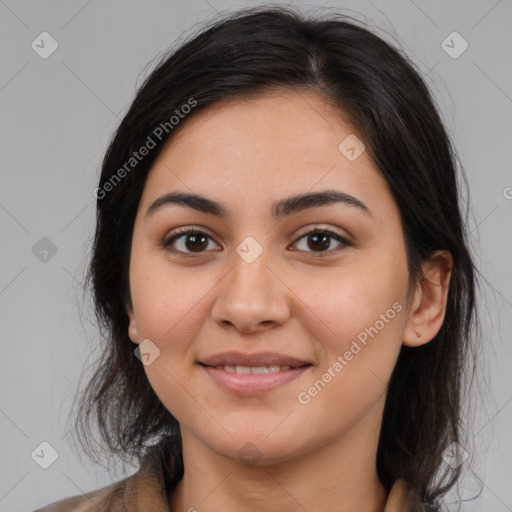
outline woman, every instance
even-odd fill
[[[90,417],[96,418],[109,453],[138,461],[141,469],[132,476],[84,496],[69,497],[40,510],[210,511],[243,510],[386,512],[439,510],[440,497],[456,483],[464,456],[460,428],[461,395],[474,322],[475,269],[466,244],[466,228],[460,213],[454,152],[427,87],[406,57],[376,35],[342,15],[313,20],[287,8],[245,9],[212,24],[162,60],[142,86],[107,150],[97,194],[97,226],[89,272],[98,318],[107,335],[106,352],[79,405],[78,428],[88,444]]]

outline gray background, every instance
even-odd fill
[[[106,144],[127,108],[149,62],[195,24],[225,9],[260,4],[256,2],[236,3],[225,0],[127,1],[26,1],[0,0],[0,221],[1,225],[0,314],[2,337],[0,420],[0,511],[28,511],[64,497],[89,491],[124,477],[109,475],[103,467],[93,467],[85,456],[78,460],[64,428],[83,366],[98,356],[98,338],[88,296],[82,300],[81,282],[89,253],[94,224],[94,190]],[[478,388],[482,399],[471,427],[471,440],[466,446],[470,454],[463,491],[468,496],[474,486],[471,470],[485,482],[480,500],[461,509],[498,512],[512,511],[512,388],[511,384],[512,274],[511,269],[512,235],[512,176],[509,159],[512,130],[512,0],[468,1],[376,0],[372,2],[341,1],[296,3],[306,10],[325,4],[378,27],[375,31],[386,38],[395,37],[420,68],[435,95],[469,178],[472,212],[470,220],[471,240],[478,266],[488,281],[482,289],[482,381]],[[48,469],[42,469],[30,456],[43,440],[51,444],[60,455]],[[470,44],[467,50],[457,58],[450,57],[440,44],[455,30]],[[45,60],[30,45],[45,30],[58,42],[58,49]],[[50,247],[46,256],[41,250]]]

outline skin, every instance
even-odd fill
[[[127,307],[130,339],[136,343],[148,339],[161,350],[159,356],[143,369],[156,394],[181,425],[185,473],[171,498],[171,510],[246,511],[383,511],[388,496],[377,476],[375,461],[387,386],[402,344],[416,347],[434,338],[443,323],[452,262],[449,252],[438,251],[428,265],[428,278],[410,290],[404,237],[397,205],[366,151],[352,162],[338,149],[340,142],[357,131],[313,92],[280,91],[246,101],[226,102],[188,118],[158,156],[145,184],[134,228],[129,275],[132,305]],[[236,396],[220,389],[196,363],[208,355],[231,350],[256,352],[270,350],[311,361],[314,366],[298,378],[261,396]],[[369,208],[371,216],[341,202],[313,208],[277,220],[271,216],[270,203],[292,195],[330,189],[340,190],[357,198]],[[373,325],[395,302],[404,306],[307,405],[298,401],[298,394],[309,389],[365,329]],[[156,198],[175,190],[200,194],[222,203],[231,214],[223,219],[179,205],[168,205],[146,217],[146,211]],[[174,247],[193,257],[172,254],[162,246],[176,228],[189,226],[211,237],[196,253],[187,234],[174,242]],[[316,227],[329,228],[352,243],[345,247],[332,237],[324,249],[316,249],[307,233]],[[248,235],[254,238],[264,251],[253,263],[247,263],[235,250]],[[250,441],[260,455],[255,464],[245,464],[238,452]]]

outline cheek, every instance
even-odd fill
[[[302,312],[312,318],[317,317],[317,323],[322,332],[320,338],[327,341],[326,346],[329,350],[347,350],[352,340],[359,338],[364,344],[365,336],[369,336],[368,330],[375,334],[375,328],[379,331],[379,335],[399,333],[403,325],[404,303],[407,275],[398,265],[385,266],[381,260],[381,265],[372,266],[368,264],[353,265],[343,269],[338,269],[322,277],[305,280],[300,287],[302,300],[306,306]]]
[[[133,304],[139,335],[148,338],[157,340],[162,343],[169,339],[177,340],[189,338],[195,327],[199,327],[197,317],[201,314],[203,301],[214,284],[214,280],[208,275],[197,268],[185,268],[170,264],[163,256],[150,257],[136,259],[130,270],[130,284]]]
[[[195,269],[195,278],[192,269],[172,268],[169,262],[146,259],[146,263],[139,259],[140,265],[135,265],[131,271],[131,285],[133,304],[140,340],[149,339],[159,348],[158,357],[149,365],[144,365],[144,371],[151,386],[165,407],[177,418],[186,418],[191,411],[199,416],[200,410],[195,409],[197,405],[184,390],[194,386],[190,379],[191,373],[190,369],[195,355],[193,341],[198,339],[201,326],[207,313],[206,295],[215,282],[211,277]]]
[[[299,408],[305,407],[312,428],[331,430],[333,435],[354,425],[385,397],[386,387],[395,365],[401,345],[405,309],[402,303],[400,289],[395,280],[382,273],[353,273],[332,278],[323,283],[315,281],[315,287],[304,301],[309,307],[302,312],[304,318],[309,318],[309,335],[317,341],[321,358],[318,370],[313,378],[300,389],[301,394],[295,398]],[[325,412],[329,410],[329,421],[325,422]]]
[[[310,280],[308,286],[302,286],[301,290],[310,290],[304,302],[308,307],[300,314],[309,319],[309,331],[312,338],[318,340],[318,352],[322,354],[319,371],[320,378],[308,384],[312,387],[303,389],[302,402],[314,402],[313,408],[319,407],[318,411],[332,403],[338,404],[333,413],[341,423],[346,420],[348,411],[352,411],[354,420],[379,400],[385,391],[401,347],[405,322],[405,307],[404,303],[407,279],[405,260],[384,257],[372,259],[331,274],[328,279]]]

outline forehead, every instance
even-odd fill
[[[315,190],[336,188],[354,196],[367,204],[382,201],[393,202],[385,181],[377,171],[367,152],[363,151],[355,160],[348,159],[342,142],[362,139],[343,113],[329,105],[318,95],[310,91],[281,91],[245,100],[226,101],[196,113],[189,119],[184,119],[180,128],[162,150],[151,169],[146,183],[142,202],[146,205],[160,195],[175,189],[183,189],[232,203],[233,207],[242,199],[246,207],[251,205],[258,209],[264,203],[271,203],[286,196]]]
[[[356,132],[343,112],[335,109],[324,101],[318,94],[311,91],[300,90],[296,91],[281,90],[246,99],[234,99],[226,100],[208,107],[192,116],[188,121],[185,117],[182,125],[176,135],[170,139],[164,151],[176,154],[193,149],[200,149],[202,154],[213,151],[219,157],[221,153],[235,157],[234,151],[243,151],[245,156],[248,152],[257,153],[262,157],[261,150],[271,151],[269,158],[279,155],[282,161],[287,157],[297,159],[306,155],[318,158],[321,151],[328,153],[338,149],[339,143],[348,135]]]

